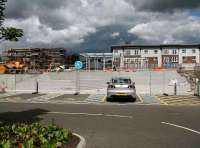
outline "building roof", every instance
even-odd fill
[[[108,57],[112,57],[112,53],[80,53],[80,55],[86,57],[97,58]]]
[[[123,45],[115,45],[111,46],[111,52],[116,49],[125,49],[123,48],[130,49],[139,49],[137,48],[142,49],[153,49],[157,48],[155,49],[170,48],[200,48],[200,44],[184,44],[186,45],[180,44],[171,44],[155,45],[137,45],[125,44]]]

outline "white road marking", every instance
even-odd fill
[[[200,135],[200,132],[186,127],[174,124],[166,122],[162,122],[160,123],[172,126],[186,130]]]
[[[111,115],[109,114],[104,116],[112,117],[125,118],[134,118],[132,116],[128,116],[116,115]]]
[[[1,95],[0,93],[0,98],[11,97],[9,96],[18,95],[15,93],[2,93]]]
[[[105,96],[105,94],[92,94],[89,96],[88,97],[85,101],[88,102],[103,102],[102,98],[106,97]]]
[[[28,99],[27,102],[48,102],[49,100],[63,95],[64,94],[45,94],[47,95],[43,95],[36,97]]]
[[[69,115],[78,115],[93,116],[104,116],[111,117],[124,118],[128,118],[132,119],[132,116],[127,116],[119,115],[105,114],[101,114],[103,113],[98,114],[84,113],[74,113],[60,112],[48,112],[48,114],[54,114]]]

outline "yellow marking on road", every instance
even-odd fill
[[[137,95],[139,99],[141,102],[142,104],[144,102],[143,98],[139,95]]]
[[[200,101],[190,100],[186,100],[181,102],[192,103],[200,103]]]
[[[154,96],[162,103],[160,104],[169,105],[161,99],[160,100],[159,96]]]
[[[165,101],[169,103],[178,102],[197,102],[198,104],[198,101],[188,100],[183,100],[179,99],[181,100],[169,100],[171,101],[165,100]]]
[[[191,105],[195,106],[200,105],[200,100],[193,96],[189,97],[191,96],[156,96],[158,99],[159,100],[163,103],[167,105],[180,105],[178,106],[183,105]]]
[[[105,95],[102,99],[103,103],[104,102],[108,101],[106,100],[107,98]]]

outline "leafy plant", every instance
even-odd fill
[[[0,148],[32,148],[36,147],[47,148],[59,148],[61,147],[68,142],[72,135],[71,131],[68,130],[63,128],[60,128],[53,124],[51,124],[47,127],[42,125],[38,123],[30,124],[32,125],[24,124],[16,124],[8,125],[0,123]]]

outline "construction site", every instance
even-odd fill
[[[49,70],[50,71],[55,71],[59,69],[64,69],[63,65],[65,65],[65,49],[55,48],[49,48],[51,49],[45,48],[31,48],[27,49],[11,49],[5,50],[2,54],[3,61],[1,62],[0,67],[0,72],[1,74],[8,73],[26,73],[41,72]]]
[[[173,94],[174,90],[174,85],[170,83],[175,80],[178,80],[177,85],[178,94],[190,94],[192,90],[191,83],[183,76],[178,73],[176,68],[158,68],[156,65],[153,69],[150,65],[155,64],[145,58],[139,58],[134,56],[130,56],[131,60],[125,60],[125,58],[122,54],[110,53],[91,53],[69,54],[68,50],[60,48],[25,48],[23,49],[20,48],[16,49],[11,49],[5,50],[2,54],[2,61],[0,64],[0,90],[10,92],[34,92],[36,91],[42,93],[56,92],[65,93],[75,93],[78,88],[81,93],[91,94],[92,93],[105,94],[106,90],[106,82],[108,82],[111,77],[118,77],[122,76],[131,77],[136,84],[137,90],[142,94],[163,94],[161,93]],[[80,79],[77,79],[77,73],[74,68],[74,64],[78,59],[84,64],[80,72]],[[76,83],[80,86],[77,87]]]

